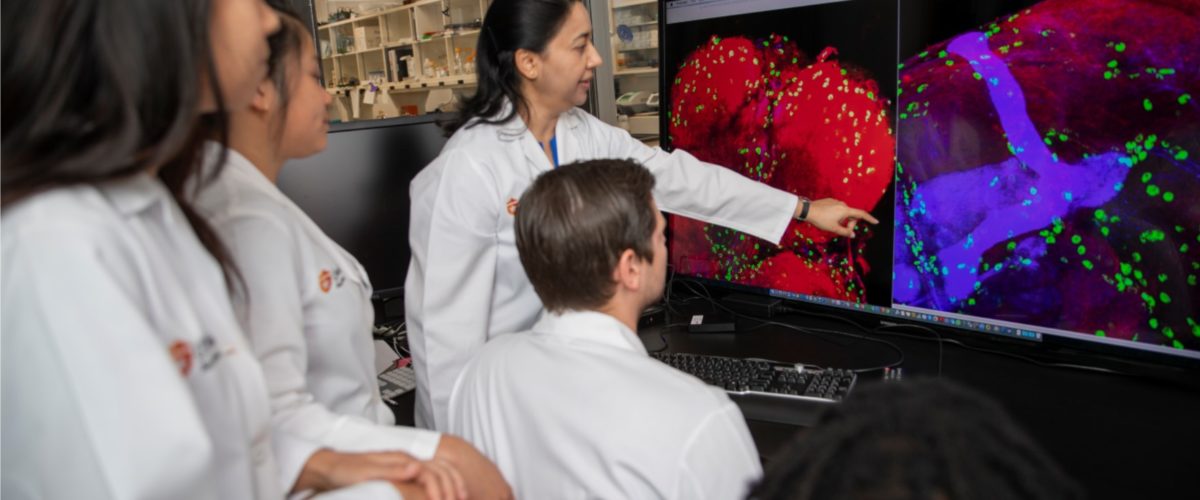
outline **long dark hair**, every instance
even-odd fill
[[[515,66],[514,56],[520,48],[540,54],[566,21],[573,5],[583,0],[495,0],[487,10],[476,49],[477,92],[465,101],[459,115],[443,125],[446,136],[451,135],[460,128],[473,126],[480,123],[501,124],[512,120],[520,110],[526,110],[529,104],[521,94],[521,78]],[[505,116],[497,117],[508,100],[513,106]]]
[[[46,190],[80,184],[94,184],[135,175],[155,168],[204,246],[222,265],[227,274],[237,274],[224,248],[210,227],[198,216],[182,193],[184,185],[198,172],[203,140],[196,127],[204,77],[213,91],[217,106],[214,119],[223,120],[224,106],[208,37],[212,0],[42,0],[7,3],[3,17],[2,128],[0,205],[7,206]]]

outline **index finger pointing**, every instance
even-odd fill
[[[865,220],[873,224],[877,224],[880,222],[868,212],[860,209],[850,208],[850,212],[848,216],[854,218]]]

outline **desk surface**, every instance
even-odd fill
[[[941,376],[974,388],[995,398],[1071,475],[1083,484],[1091,498],[1196,498],[1196,469],[1200,464],[1200,394],[1183,384],[1035,365],[1020,360],[943,344]],[[780,327],[767,326],[740,333],[690,334],[683,328],[662,329],[644,328],[640,337],[649,350],[659,350],[666,340],[666,351],[762,358],[788,362],[801,362],[835,368],[861,368],[884,365],[897,357],[887,346],[851,338],[819,337]],[[903,377],[938,376],[938,342],[881,335],[904,351]],[[763,460],[768,463],[802,428],[790,425],[747,420]],[[791,321],[823,328],[849,330],[849,326],[795,316]],[[860,376],[860,383],[882,378],[880,372]]]
[[[1200,392],[1159,381],[1039,366],[1014,359],[943,344],[941,376],[980,390],[998,400],[1023,427],[1075,478],[1083,484],[1091,498],[1193,499],[1197,490],[1195,474],[1200,462]],[[857,368],[882,365],[896,358],[894,352],[883,346],[849,338],[817,337],[778,327],[767,327],[736,334],[689,334],[683,329],[644,328],[639,334],[649,350],[661,349],[665,338],[667,351],[763,358],[843,368]],[[903,376],[938,376],[938,345],[933,342],[889,336],[885,338],[904,350]],[[770,462],[803,428],[786,424],[747,420],[763,462]],[[414,391],[401,397],[395,410],[400,425],[413,425]],[[844,326],[800,318],[805,324],[836,329]],[[868,373],[859,379],[866,382],[881,375]]]

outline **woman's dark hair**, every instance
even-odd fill
[[[519,258],[534,288],[547,310],[554,311],[595,309],[605,304],[614,294],[612,274],[623,251],[631,249],[641,260],[652,261],[654,257],[653,237],[658,223],[651,196],[656,179],[646,168],[631,160],[604,159],[573,163],[547,172],[538,177],[522,196],[516,211],[514,229]]]
[[[291,63],[300,61],[306,39],[315,46],[315,41],[306,24],[293,9],[286,0],[267,0],[267,4],[280,14],[280,29],[268,38],[270,53],[268,61],[268,75],[275,87],[279,112],[276,116],[276,122],[271,125],[277,127],[277,133],[282,133],[281,123],[286,121],[291,90],[289,84],[292,80],[291,71],[297,68]]]
[[[521,93],[521,78],[515,66],[515,54],[520,48],[540,54],[564,24],[574,4],[583,0],[495,0],[486,11],[476,51],[477,92],[466,101],[457,116],[443,125],[446,136],[451,135],[459,129],[481,123],[498,124],[506,123],[529,105]],[[496,116],[503,110],[506,99],[513,106],[505,116]]]
[[[1084,497],[1079,487],[995,402],[973,391],[943,380],[915,380],[896,383],[880,383],[860,387],[844,402],[827,410],[813,427],[803,432],[777,462],[771,464],[764,479],[751,491],[750,498],[758,500],[859,499],[896,500],[1026,499],[1067,500]]]
[[[38,0],[7,3],[3,17],[2,126],[0,202],[5,207],[43,191],[78,184],[95,184],[136,175],[155,168],[206,249],[230,272],[236,273],[221,242],[182,195],[183,187],[200,168],[200,153],[204,138],[198,135],[196,125],[204,78],[214,91],[218,117],[224,116],[218,76],[209,42],[210,0]]]
[[[305,40],[309,40],[315,45],[315,40],[307,25],[286,0],[266,0],[266,3],[280,16],[280,29],[267,38],[270,54],[267,62],[268,68],[267,76],[272,82],[277,94],[277,108],[281,111],[274,116],[274,122],[269,125],[275,128],[276,139],[283,133],[282,125],[286,120],[291,90],[289,83],[292,76],[290,63],[299,61]],[[228,125],[225,115],[210,114],[202,117],[198,135],[213,140],[219,140],[224,145],[227,141]]]

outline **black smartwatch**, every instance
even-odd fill
[[[799,215],[795,217],[796,220],[802,222],[806,221],[810,208],[811,200],[806,197],[800,196],[799,199],[802,205],[801,210]]]

